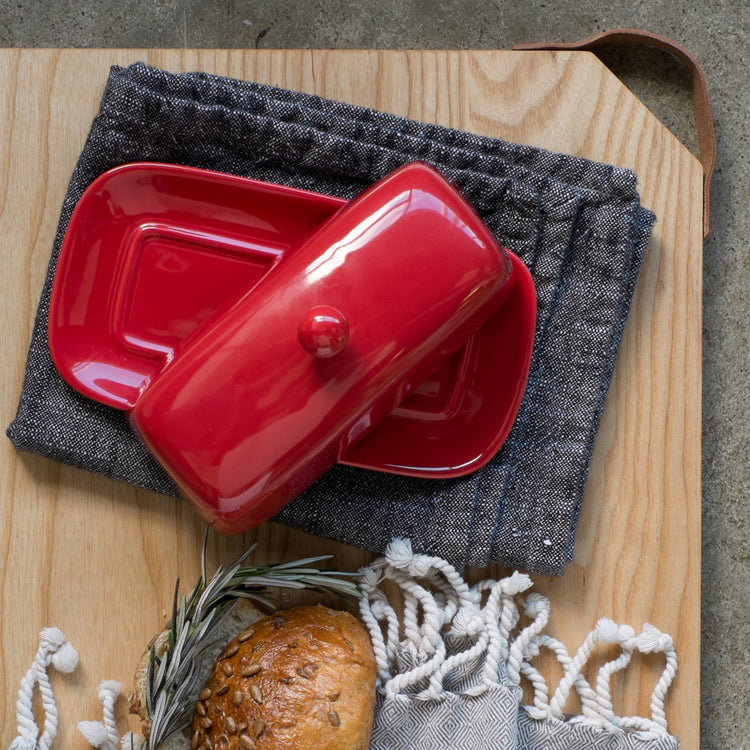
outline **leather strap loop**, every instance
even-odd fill
[[[700,158],[703,169],[703,215],[704,239],[708,237],[710,228],[710,184],[716,161],[716,139],[707,83],[705,75],[697,59],[682,45],[664,36],[648,31],[627,28],[608,30],[577,42],[561,43],[539,43],[514,45],[513,50],[590,50],[600,46],[614,44],[633,44],[661,49],[671,53],[681,61],[688,71],[692,80],[694,110]]]

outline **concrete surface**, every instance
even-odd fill
[[[184,0],[141,2],[134,0],[0,0],[0,46],[63,47],[477,48],[508,48],[514,43],[538,41],[572,41],[611,27],[641,27],[678,39],[700,59],[708,78],[720,148],[712,195],[712,233],[705,246],[704,318],[703,589],[702,747],[706,750],[717,748],[750,748],[750,609],[750,467],[750,422],[746,407],[750,384],[750,249],[750,163],[747,125],[750,113],[747,63],[749,0],[706,0],[701,4],[676,0],[580,0],[573,5],[543,0],[510,3],[499,0],[329,0],[228,0],[212,3]],[[602,58],[692,151],[696,141],[692,128],[689,80],[674,59],[661,52],[629,52],[608,50]]]

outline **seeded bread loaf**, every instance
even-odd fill
[[[319,750],[366,750],[369,744],[374,706],[376,668],[368,633],[352,615],[320,606],[311,606],[286,610],[257,621],[237,635],[222,651],[198,701],[191,728],[191,747],[209,750],[299,750],[304,747]]]
[[[216,629],[214,635],[214,646],[203,654],[197,668],[197,683],[202,686],[209,677],[219,654],[227,643],[253,623],[264,617],[266,613],[262,612],[249,599],[239,598],[230,612]],[[134,691],[130,698],[130,712],[141,719],[141,733],[148,738],[150,731],[150,723],[145,708],[146,685],[150,650],[152,645],[158,657],[163,654],[168,641],[168,630],[158,634],[149,645],[137,666],[134,681]],[[185,733],[175,735],[160,746],[160,750],[188,750],[189,736]],[[197,692],[189,698],[196,701],[198,697]]]
[[[189,733],[174,735],[159,750],[296,750],[368,750],[374,708],[376,667],[369,636],[357,619],[350,614],[318,605],[285,610],[266,617],[247,600],[240,599],[229,617],[225,619],[217,636],[218,645],[201,660],[199,675],[200,694],[191,697],[198,701]],[[142,731],[147,737],[150,729],[144,706],[148,663],[148,650],[137,668],[135,690],[130,709],[142,719]],[[165,632],[155,638],[153,644],[157,655],[162,654],[168,640]]]

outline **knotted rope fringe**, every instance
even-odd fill
[[[74,671],[78,663],[78,654],[58,628],[44,628],[40,634],[40,644],[33,663],[21,681],[16,705],[18,735],[11,743],[10,750],[49,750],[57,733],[58,721],[57,707],[47,672],[48,666],[53,665],[59,672],[68,673]],[[44,715],[44,730],[40,737],[33,713],[33,697],[35,686],[38,686]]]
[[[141,745],[143,738],[127,731],[120,740],[116,725],[115,706],[116,702],[122,692],[122,685],[115,681],[102,681],[99,685],[98,698],[103,710],[103,721],[80,721],[77,726],[78,730],[91,745],[102,750],[117,750],[120,746],[125,750],[137,750]]]
[[[484,580],[470,587],[450,564],[438,557],[413,554],[408,540],[393,540],[384,557],[362,570],[360,613],[369,630],[377,662],[379,690],[386,695],[407,695],[419,701],[440,701],[452,691],[466,697],[482,695],[494,684],[517,689],[520,697],[520,680],[525,676],[533,688],[533,704],[519,707],[535,720],[556,719],[595,726],[612,731],[626,729],[638,731],[643,740],[667,735],[665,700],[678,666],[672,638],[646,622],[638,636],[630,627],[602,617],[572,658],[560,641],[544,633],[551,611],[547,598],[531,592],[520,603],[530,623],[518,630],[521,614],[516,598],[532,586],[529,577],[519,572],[498,581]],[[57,628],[45,628],[40,635],[40,644],[34,662],[20,683],[17,704],[18,734],[8,750],[49,750],[58,730],[57,710],[47,671],[50,663],[62,672],[72,672],[78,664],[78,654]],[[664,654],[667,663],[650,699],[650,717],[619,717],[614,713],[609,686],[612,674],[626,668],[635,652]],[[99,699],[103,708],[103,722],[80,722],[78,728],[88,741],[102,750],[116,750],[120,741],[124,750],[138,748],[143,739],[129,732],[118,741],[114,708],[122,685],[105,680],[99,687]],[[531,662],[544,647],[550,650],[562,667],[563,675],[550,699],[546,681]],[[582,674],[598,643],[620,645],[621,654],[599,668],[594,689]],[[45,717],[41,738],[32,712],[34,686],[38,685]],[[581,715],[568,720],[562,712],[572,690],[578,693],[582,708]],[[402,596],[402,615],[398,614],[381,584],[397,586]]]
[[[521,612],[515,598],[533,585],[528,576],[517,572],[499,581],[485,580],[470,587],[450,564],[439,558],[412,553],[410,541],[398,539],[391,543],[384,556],[362,571],[360,614],[370,633],[378,668],[378,688],[384,696],[402,694],[417,700],[440,700],[451,690],[467,696],[481,695],[494,683],[519,688],[523,676],[533,687],[533,703],[520,707],[536,720],[557,719],[593,725],[609,730],[630,729],[643,733],[642,739],[668,734],[664,702],[678,666],[672,639],[647,622],[637,636],[632,628],[602,617],[571,658],[562,642],[544,633],[550,614],[550,602],[543,596],[530,592],[520,603],[530,623],[518,630]],[[611,675],[626,668],[635,652],[664,654],[667,663],[652,693],[650,705],[651,717],[619,717],[614,712],[610,690]],[[544,649],[550,649],[564,673],[550,699],[547,682],[531,662]],[[598,644],[618,644],[621,654],[599,668],[593,688],[582,674]],[[562,713],[572,690],[577,692],[582,706],[581,715],[570,719]],[[394,583],[401,595],[403,611],[400,617],[392,603]]]

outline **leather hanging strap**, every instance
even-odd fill
[[[697,59],[682,45],[668,38],[655,33],[636,29],[612,29],[576,42],[564,43],[539,43],[514,45],[513,50],[591,50],[599,46],[623,44],[633,44],[661,49],[670,53],[679,59],[687,69],[692,79],[694,110],[700,158],[703,169],[703,194],[704,210],[703,215],[704,239],[708,237],[710,226],[710,184],[716,161],[716,139],[706,77]]]

